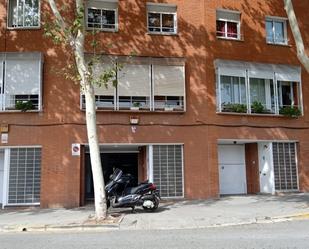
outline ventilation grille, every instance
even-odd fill
[[[274,165],[275,185],[275,189],[279,191],[289,191],[298,190],[297,168],[296,161],[296,143],[273,143],[273,159]]]
[[[155,184],[158,188],[162,197],[183,197],[183,171],[182,164],[183,166],[182,149],[182,145],[157,145],[153,147],[153,178]]]
[[[10,160],[9,179],[9,183],[8,204],[14,204],[18,205],[27,204],[34,204],[40,202],[40,190],[41,150],[40,148],[14,148],[10,150]]]

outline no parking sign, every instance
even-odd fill
[[[80,156],[80,144],[75,143],[73,144],[72,145],[71,149],[72,155],[73,156]]]

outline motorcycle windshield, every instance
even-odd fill
[[[113,174],[111,178],[111,179],[115,181],[119,180],[122,175],[122,171],[121,170],[117,168],[118,169],[115,169]]]

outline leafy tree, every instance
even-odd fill
[[[96,111],[94,85],[104,86],[107,87],[107,83],[112,81],[114,85],[117,84],[116,75],[117,68],[116,66],[103,71],[100,75],[96,75],[95,70],[96,64],[100,63],[100,57],[95,55],[95,52],[90,58],[85,55],[85,38],[86,38],[84,2],[83,0],[74,0],[73,16],[57,6],[55,0],[46,0],[51,8],[54,21],[50,20],[45,22],[44,28],[45,30],[45,35],[53,40],[57,44],[65,45],[69,50],[72,55],[72,64],[67,67],[69,73],[64,72],[66,77],[79,83],[81,89],[85,95],[86,121],[87,132],[94,186],[95,208],[95,214],[96,220],[101,220],[107,218],[107,209],[105,191],[105,186],[102,169],[96,123]],[[92,47],[95,48],[97,44],[95,38],[91,43]],[[66,13],[66,15],[62,14],[62,11]]]
[[[284,2],[284,7],[286,11],[291,29],[293,34],[297,49],[297,55],[300,61],[303,65],[308,73],[309,73],[309,58],[306,52],[304,44],[300,30],[298,23],[293,6],[292,0],[283,0]]]

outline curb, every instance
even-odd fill
[[[61,231],[65,232],[76,231],[101,231],[130,230],[144,230],[146,228],[126,227],[121,228],[121,224],[123,219],[123,216],[117,224],[102,224],[98,225],[84,224],[55,225],[40,225],[36,226],[18,225],[6,226],[0,227],[0,233],[5,233],[28,232],[56,232]],[[198,229],[213,228],[228,227],[248,225],[259,224],[267,224],[285,222],[295,220],[302,220],[309,219],[309,213],[299,213],[290,215],[271,217],[258,217],[247,220],[249,221],[231,223],[227,223],[207,225],[204,226],[202,225],[195,226],[169,227],[154,228],[153,230],[171,230]],[[147,230],[151,229],[146,229]]]

